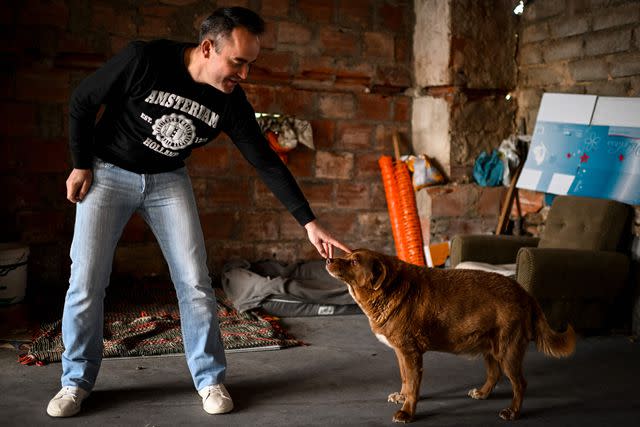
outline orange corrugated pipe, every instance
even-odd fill
[[[399,159],[398,135],[394,132],[393,140],[396,158],[395,166],[390,156],[382,156],[379,160],[388,208],[397,255],[402,260],[417,265],[425,265],[424,251],[421,230],[413,186],[407,165]]]

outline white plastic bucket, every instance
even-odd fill
[[[0,305],[8,305],[22,301],[25,297],[27,280],[27,264],[29,253],[29,248],[19,243],[0,243]]]

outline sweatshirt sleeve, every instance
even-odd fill
[[[255,118],[255,113],[242,90],[236,87],[235,101],[226,113],[227,117],[232,116],[223,128],[248,162],[255,168],[259,176],[272,192],[302,226],[315,219],[314,215],[305,197],[291,173],[278,156],[270,147]]]
[[[136,69],[140,64],[143,42],[132,42],[126,48],[106,62],[103,66],[84,79],[73,92],[70,100],[69,127],[69,143],[73,168],[86,169],[91,168],[93,155],[92,146],[94,139],[96,116],[101,105],[109,103],[122,98],[130,88]]]

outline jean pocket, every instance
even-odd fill
[[[96,157],[94,159],[94,168],[98,168],[109,169],[117,167],[113,164],[108,162],[106,162]]]

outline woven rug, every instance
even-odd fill
[[[105,302],[104,357],[134,357],[163,355],[184,352],[180,324],[179,312],[175,292],[169,284],[145,283],[127,287],[119,286],[115,289],[109,288]],[[230,352],[272,350],[295,346],[303,344],[285,331],[276,318],[261,311],[238,312],[220,288],[216,288],[218,318],[225,351]],[[28,365],[42,365],[47,363],[60,361],[64,349],[61,336],[61,318],[43,322],[27,353],[19,357],[20,363]]]

